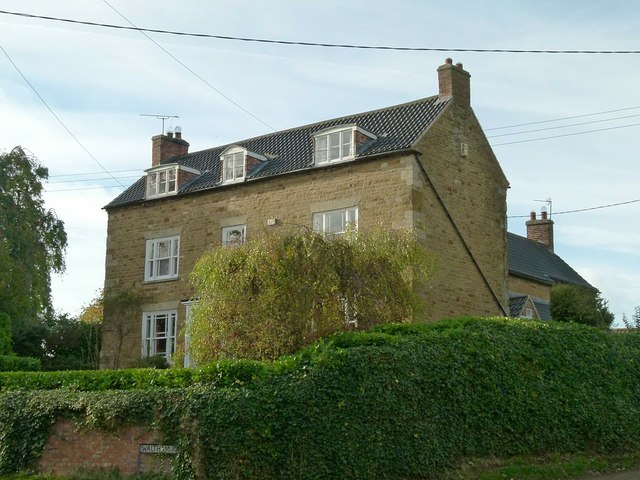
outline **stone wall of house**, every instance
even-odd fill
[[[504,315],[508,310],[506,216],[506,192],[508,183],[473,112],[468,106],[456,104],[455,98],[453,104],[445,110],[423,137],[417,146],[421,153],[419,160],[432,186],[431,190],[420,185],[415,191],[416,202],[422,205],[421,213],[428,246],[441,243],[437,250],[445,252],[448,244],[457,251],[456,255],[445,255],[440,258],[441,267],[434,281],[433,290],[447,295],[450,301],[449,314],[473,314]],[[440,215],[446,209],[451,221],[440,220],[439,224],[457,226],[459,235],[453,231],[443,231],[432,224],[432,217],[435,211]],[[468,305],[468,309],[457,308],[457,304]],[[462,263],[454,267],[451,262]]]
[[[511,275],[508,276],[508,283],[509,291],[515,293],[527,294],[533,297],[539,298],[546,301],[550,301],[551,286],[542,284],[534,281],[525,279]]]
[[[83,470],[102,470],[109,471],[117,469],[121,475],[135,475],[140,458],[140,472],[158,472],[170,474],[171,470],[171,459],[169,455],[161,454],[143,454],[138,457],[139,445],[157,443],[157,435],[147,427],[141,426],[122,427],[112,432],[78,429],[74,422],[70,420],[60,420],[54,426],[44,447],[38,466],[38,472],[57,475],[68,475]]]
[[[179,329],[185,318],[185,307],[180,303],[195,294],[187,278],[196,261],[208,247],[220,244],[223,226],[246,225],[248,239],[269,228],[286,229],[312,228],[312,213],[358,206],[359,226],[380,225],[391,227],[416,228],[421,239],[434,255],[437,264],[432,281],[424,295],[427,306],[426,320],[458,315],[503,315],[508,303],[506,279],[506,180],[473,113],[468,107],[456,106],[454,101],[416,147],[422,155],[406,154],[338,164],[283,176],[222,187],[186,196],[157,199],[109,211],[105,291],[120,288],[139,291],[149,299],[142,311],[177,310]],[[109,312],[105,312],[101,368],[132,367],[141,358],[142,318],[131,318],[125,330],[112,328]],[[173,281],[144,282],[145,240],[180,235],[179,277]],[[266,225],[268,219],[277,219],[275,227]],[[462,154],[461,143],[467,143],[467,154]]]
[[[411,187],[413,180],[413,158],[405,156],[349,163],[258,181],[218,188],[214,190],[177,198],[155,199],[143,203],[109,211],[105,288],[107,292],[115,288],[140,291],[150,301],[143,305],[143,311],[177,310],[179,328],[185,317],[185,307],[180,303],[195,294],[189,283],[189,274],[197,260],[207,248],[221,243],[223,226],[247,225],[247,239],[267,229],[294,230],[312,227],[312,213],[358,206],[359,226],[379,224],[391,227],[411,227],[413,218]],[[101,361],[101,368],[132,367],[141,357],[141,318],[132,318],[124,335],[115,331],[111,324],[112,320],[106,312]],[[157,282],[144,282],[145,244],[147,239],[166,237],[180,234],[179,275],[177,279]],[[115,364],[116,346],[120,341],[119,361]],[[276,226],[267,226],[267,219],[277,219]]]

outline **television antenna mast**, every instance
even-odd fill
[[[179,118],[179,116],[175,115],[150,114],[140,114],[140,116],[147,117],[154,117],[157,119],[161,119],[162,121],[162,127],[161,134],[164,135],[165,133],[165,128],[164,130],[165,124],[165,120],[169,119],[170,118]]]
[[[548,209],[548,214],[549,212],[548,218],[551,218],[552,214],[552,201],[551,197],[549,197],[543,200],[534,200],[535,202],[539,202],[544,203],[547,205]]]

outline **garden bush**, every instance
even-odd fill
[[[28,357],[20,357],[13,355],[0,355],[0,372],[28,372],[39,371],[41,368],[41,363],[38,358]]]
[[[123,391],[81,392],[66,388],[52,391],[4,391],[0,396],[0,472],[14,471],[32,464],[55,417],[77,418],[92,427],[108,428],[126,422],[153,423],[164,435],[163,441],[180,447],[175,464],[177,478],[298,478],[393,479],[426,478],[465,457],[504,456],[558,452],[598,451],[605,452],[640,449],[640,334],[611,334],[587,326],[508,319],[463,318],[422,325],[384,325],[363,333],[338,334],[277,362],[232,362],[213,369],[225,382],[198,383],[196,373],[175,388],[152,386],[148,376],[142,389]],[[158,375],[160,370],[137,375]]]

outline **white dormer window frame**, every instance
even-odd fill
[[[157,167],[147,171],[146,190],[146,198],[156,198],[176,194],[178,189],[178,164],[171,164],[173,165],[164,166],[159,168]]]
[[[264,161],[268,160],[265,156],[249,151],[246,148],[235,145],[228,148],[221,153],[220,157],[222,164],[222,183],[225,184],[241,182],[245,180],[247,171],[247,157],[251,157],[260,161]]]
[[[177,194],[180,187],[179,183],[181,170],[198,176],[201,172],[195,169],[177,164],[178,163],[171,163],[150,168],[145,171],[147,177],[145,185],[145,198],[150,199],[164,197]]]
[[[320,165],[352,160],[356,155],[356,150],[355,133],[359,132],[372,139],[378,138],[373,134],[355,125],[343,125],[323,130],[314,134],[314,163]]]

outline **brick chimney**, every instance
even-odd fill
[[[180,126],[175,128],[175,137],[173,132],[169,132],[165,135],[157,135],[152,138],[152,167],[158,166],[165,160],[172,157],[180,155],[184,155],[188,153],[189,143],[182,139]]]
[[[541,211],[541,218],[536,220],[536,214],[535,210],[530,213],[530,220],[526,221],[527,233],[527,238],[547,246],[552,254],[554,250],[553,227],[554,222],[549,218],[546,210],[544,207]]]
[[[470,74],[463,69],[463,63],[458,63],[454,66],[452,58],[447,58],[444,65],[438,67],[439,97],[453,97],[459,104],[470,106]]]

